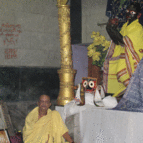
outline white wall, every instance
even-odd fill
[[[58,9],[56,6],[58,0],[0,0],[0,66],[27,66],[56,67],[60,67],[60,48],[59,38],[58,15]],[[108,39],[109,39],[108,35],[105,29],[105,26],[101,27],[97,26],[97,23],[107,22],[108,18],[105,15],[106,6],[107,2],[106,0],[82,0],[82,43],[89,43],[93,41],[90,37],[92,31],[98,31]],[[4,27],[8,25],[21,26],[21,28],[16,28],[15,32],[9,32],[5,30],[13,30],[12,26],[10,27]],[[18,33],[17,30],[21,30],[21,33]],[[4,43],[5,40],[5,45]]]
[[[57,1],[58,0],[0,0],[0,66],[29,66],[60,67],[60,48],[59,37],[58,16],[58,8],[56,7]],[[12,32],[5,30],[12,30],[13,28],[13,24],[16,29]],[[21,31],[21,33],[18,33],[17,29]],[[18,29],[18,25],[22,27]],[[12,53],[13,57],[9,57]],[[4,39],[6,43],[4,45]],[[5,26],[9,25],[9,27]],[[14,35],[9,35],[12,34]]]
[[[93,31],[98,32],[99,32],[103,35],[109,40],[110,40],[110,39],[106,31],[106,29],[104,25],[103,27],[97,26],[97,23],[106,23],[108,21],[108,17],[105,14],[106,10],[107,0],[82,0],[82,43],[92,43],[93,41],[90,37]]]

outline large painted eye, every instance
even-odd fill
[[[131,14],[134,15],[137,13],[134,11],[130,11]]]
[[[94,81],[90,81],[89,83],[89,87],[92,88],[94,88]]]
[[[87,85],[89,83],[85,80],[83,83],[83,84],[84,89]]]

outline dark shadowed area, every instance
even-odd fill
[[[10,102],[11,101],[32,101],[37,100],[40,95],[43,94],[48,94],[51,98],[52,99],[56,99],[58,95],[59,89],[59,78],[57,72],[58,69],[56,68],[42,68],[22,67],[0,67],[0,99]]]

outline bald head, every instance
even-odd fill
[[[51,106],[50,97],[49,96],[44,94],[45,95],[41,95],[39,98],[38,105],[40,110],[49,110],[47,109]]]
[[[44,98],[48,98],[46,99],[50,100],[50,96],[49,96],[45,94],[44,94],[39,97],[39,101]]]

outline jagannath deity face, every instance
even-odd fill
[[[140,5],[139,3],[132,3],[127,7],[126,14],[126,18],[128,22],[129,20],[129,24],[130,23],[137,19],[140,11],[141,10]]]
[[[84,88],[85,92],[89,92],[92,93],[96,91],[97,83],[97,79],[96,78],[88,77],[83,77],[82,80],[82,84]]]

